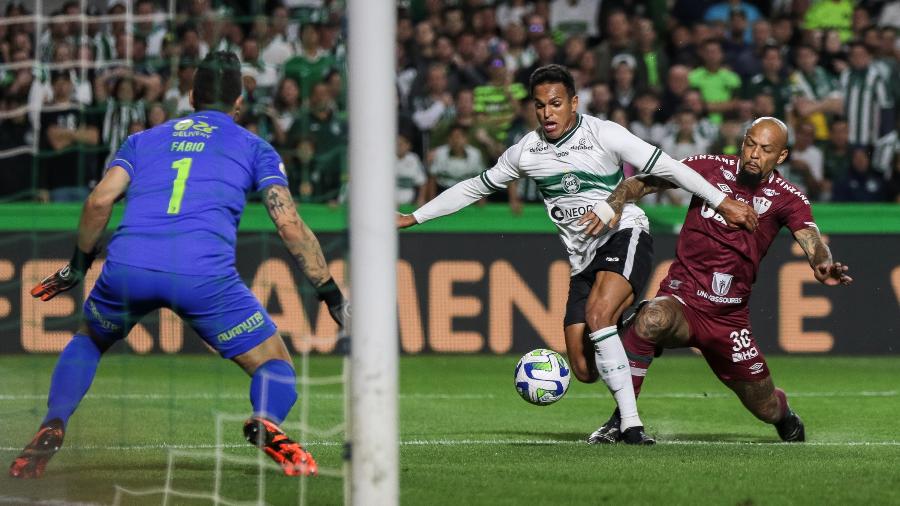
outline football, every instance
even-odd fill
[[[565,358],[557,352],[546,349],[537,349],[525,354],[518,362],[515,369],[515,385],[516,389],[523,399],[530,403],[537,405],[549,405],[561,399],[568,389],[570,377],[570,370]]]

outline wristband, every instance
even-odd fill
[[[608,226],[615,215],[615,212],[606,200],[602,200],[593,206],[593,212]]]
[[[74,250],[73,255],[69,263],[70,269],[77,274],[80,278],[84,277],[85,273],[89,270],[99,251],[96,247],[91,253],[84,253],[76,246]]]
[[[316,287],[317,296],[320,301],[325,302],[328,307],[333,307],[340,306],[343,302],[343,296],[339,288],[334,281],[332,277],[321,286]]]

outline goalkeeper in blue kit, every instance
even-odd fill
[[[234,122],[242,101],[240,62],[232,52],[213,52],[205,58],[196,72],[190,101],[198,112],[128,137],[108,166],[107,172],[85,202],[79,224],[77,245],[70,263],[32,289],[32,295],[46,301],[77,285],[91,266],[114,205],[123,196],[127,201],[122,221],[108,244],[106,260],[96,285],[84,302],[82,325],[60,355],[52,376],[47,412],[37,434],[10,466],[9,475],[20,478],[39,477],[62,443],[67,422],[90,387],[102,354],[120,339],[148,312],[165,307],[174,311],[223,357],[232,360],[251,376],[250,397],[253,413],[244,425],[244,436],[282,466],[286,475],[310,475],[318,472],[314,458],[279,428],[297,398],[295,374],[289,352],[267,312],[240,279],[235,267],[235,245],[238,225],[249,191],[260,191],[277,232],[341,328],[349,306],[333,280],[316,237],[297,214],[281,159],[270,145]]]

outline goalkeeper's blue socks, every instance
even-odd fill
[[[287,362],[283,360],[269,360],[256,369],[252,377],[250,389],[250,398],[253,409],[254,416],[265,418],[279,424],[285,419],[297,399],[296,384],[296,377],[293,367]]]
[[[64,427],[91,385],[99,362],[102,355],[101,351],[88,336],[76,333],[60,355],[52,376],[50,389],[48,397],[48,411],[41,425],[55,419],[60,419]]]

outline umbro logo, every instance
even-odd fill
[[[606,257],[606,261],[609,262],[618,262],[619,260],[619,258],[617,257]]]
[[[717,185],[720,190],[725,193],[733,193],[732,189],[727,185],[723,183],[718,183]]]

